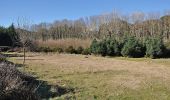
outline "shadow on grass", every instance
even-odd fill
[[[17,74],[20,74],[21,79],[24,80],[24,86],[29,87],[31,91],[32,90],[36,90],[34,91],[41,99],[45,99],[45,100],[47,99],[56,97],[61,96],[68,93],[74,93],[74,88],[68,87],[63,87],[56,84],[57,85],[49,85],[46,81],[38,80],[37,77],[33,77],[32,75],[29,75],[25,73],[20,72]],[[21,55],[5,54],[5,56],[12,57],[20,57]],[[15,66],[16,67],[25,67],[25,65],[24,64],[20,64],[16,63]],[[5,61],[6,63],[10,65],[14,65],[14,63],[9,61]]]
[[[26,81],[27,81],[25,85],[31,86],[29,87],[37,90],[35,90],[35,93],[38,94],[41,99],[49,100],[47,99],[52,98],[56,97],[61,96],[68,93],[75,93],[75,89],[70,87],[63,87],[56,84],[57,85],[52,85],[48,84],[48,83],[47,81],[39,80],[38,81],[38,77],[33,77],[28,75],[25,77],[21,77]],[[23,67],[26,65],[20,64],[16,64],[17,67]]]
[[[38,89],[37,88],[37,93],[40,95],[41,99],[47,99],[52,98],[63,95],[69,93],[74,93],[74,89],[73,88],[69,88],[63,87],[57,85],[53,86],[54,85],[49,85],[48,83],[44,81],[40,81],[40,83],[39,81],[40,85]]]
[[[21,54],[9,54],[4,53],[2,54],[5,58],[16,57],[25,57]],[[30,58],[26,58],[29,57],[35,57],[32,55],[28,55],[30,56],[26,56],[25,60],[45,60],[43,59],[38,59],[32,58],[34,59]],[[16,60],[23,60],[25,58],[16,58]]]
[[[16,63],[15,66],[18,67],[25,67],[25,65],[23,64]]]
[[[6,57],[24,57],[24,55],[23,54],[13,53],[4,53],[2,54]],[[32,55],[26,55],[26,57],[35,57]]]
[[[27,75],[23,75],[21,78],[25,81],[24,85],[29,87],[31,89],[29,90],[34,90],[34,94],[35,93],[42,99],[40,100],[44,99],[42,100],[49,100],[47,99],[56,97],[61,96],[68,93],[75,93],[75,89],[70,87],[63,87],[56,84],[57,85],[51,85],[47,83],[47,81],[40,80],[36,79],[39,77],[34,77]]]
[[[15,54],[11,53],[11,54],[4,53],[2,54],[6,57],[23,57],[23,55],[21,54]]]
[[[51,85],[46,82],[48,81],[38,80],[38,77],[34,77],[27,75],[29,76],[24,77],[26,76],[21,77],[26,81],[26,84],[24,84],[31,87],[29,88],[35,89],[36,94],[38,94],[41,99],[49,100],[47,99],[52,98],[56,97],[61,96],[68,93],[75,93],[75,89],[70,87],[63,87],[56,84],[57,85]],[[22,64],[16,64],[17,67],[24,67],[24,65]]]

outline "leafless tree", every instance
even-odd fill
[[[136,12],[133,13],[128,15],[126,14],[123,15],[120,11],[115,10],[114,9],[112,13],[104,13],[100,15],[93,16],[82,18],[75,20],[69,20],[65,19],[60,21],[59,20],[54,22],[55,23],[48,24],[50,23],[41,23],[37,25],[33,25],[31,28],[33,34],[33,38],[36,39],[40,39],[44,40],[53,39],[74,38],[101,38],[112,35],[116,37],[116,38],[120,38],[122,36],[126,33],[130,34],[128,35],[133,35],[140,38],[143,37],[148,36],[152,36],[156,35],[163,34],[166,39],[169,39],[169,33],[170,35],[169,28],[170,24],[169,23],[169,17],[162,17],[162,19],[160,19],[160,13],[158,12],[144,13],[140,11]],[[170,14],[168,10],[167,10],[163,16],[169,16]]]
[[[29,20],[25,18],[18,18],[17,23],[18,27],[17,25],[17,30],[21,44],[23,49],[24,57],[23,64],[25,64],[26,56],[26,49],[30,44],[33,39],[33,34],[29,31],[30,29],[31,24],[30,20]]]

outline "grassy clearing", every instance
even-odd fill
[[[53,85],[57,84],[64,87],[70,87],[75,89],[75,92],[62,95],[63,96],[51,98],[54,100],[70,98],[70,99],[85,100],[143,100],[170,100],[170,94],[169,96],[170,90],[169,86],[170,84],[170,69],[169,65],[170,61],[169,59],[155,59],[141,58],[137,59],[131,58],[107,58],[91,56],[86,57],[82,55],[58,54],[51,54],[53,53],[45,54],[37,54],[29,53],[27,58],[25,71],[32,73],[40,79],[48,82],[48,84],[53,84]],[[14,57],[9,59],[17,63],[22,63],[22,61],[20,57]],[[23,68],[20,69],[23,70]]]

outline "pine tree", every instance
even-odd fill
[[[8,30],[8,33],[12,40],[13,44],[12,46],[15,47],[15,46],[19,46],[20,44],[20,40],[18,35],[15,29],[14,24],[10,25],[12,26],[9,26],[7,30]]]

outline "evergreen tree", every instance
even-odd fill
[[[91,44],[90,49],[91,53],[97,54],[98,52],[98,41],[95,39],[94,39]]]
[[[12,40],[6,28],[2,27],[0,27],[0,46],[12,46]]]
[[[116,56],[120,55],[120,51],[118,42],[114,39],[110,38],[109,39],[108,38],[106,42],[107,48],[107,55],[112,56]]]
[[[157,38],[153,37],[155,38],[149,38],[146,42],[146,56],[149,57],[154,58],[161,57],[162,56],[165,49],[165,47],[162,39],[160,38],[162,37],[155,37]]]
[[[102,40],[104,41],[100,41],[98,45],[97,52],[97,53],[103,55],[101,56],[106,56],[107,54],[107,46],[106,42],[107,44],[106,40]]]
[[[135,39],[135,37],[129,37],[127,41],[124,45],[122,49],[121,54],[126,57],[140,57],[144,56],[145,53],[144,48],[142,45],[142,44],[139,43],[138,40]]]
[[[20,40],[18,35],[16,31],[15,30],[14,24],[10,25],[12,26],[9,26],[7,30],[9,35],[10,36],[13,43],[12,47],[13,45],[13,47],[21,45],[20,44],[19,40]]]

